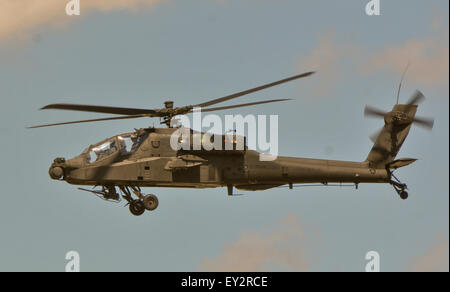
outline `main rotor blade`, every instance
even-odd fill
[[[433,128],[434,124],[434,119],[429,118],[425,118],[417,117],[414,119],[414,123],[418,126],[420,126],[428,130],[431,130]]]
[[[223,110],[236,108],[252,106],[257,105],[270,103],[288,101],[293,99],[277,99],[275,100],[269,100],[257,102],[243,104],[227,106],[212,108],[202,109],[202,112],[207,112]]]
[[[267,84],[251,89],[240,92],[223,97],[216,99],[203,103],[193,106],[194,107],[206,107],[230,100],[239,97],[258,91],[284,83],[309,76],[315,73],[316,72],[309,72],[297,75],[281,80],[271,83]]]
[[[409,100],[407,104],[410,105],[414,105],[418,104],[424,100],[425,98],[425,97],[422,92],[421,92],[418,90],[416,90]]]
[[[364,112],[364,114],[367,118],[368,116],[377,117],[382,117],[384,118],[387,113],[387,112],[374,108],[370,106],[366,106]]]
[[[134,115],[118,117],[103,118],[97,119],[83,120],[66,122],[49,124],[38,125],[36,126],[26,127],[29,129],[39,128],[46,127],[61,125],[73,124],[80,123],[94,122],[103,121],[115,120],[130,119],[136,118],[149,117],[149,115],[143,114],[141,115]]]
[[[120,107],[100,106],[91,105],[69,104],[51,104],[43,107],[41,110],[49,109],[68,110],[88,112],[105,113],[113,114],[128,115],[151,114],[156,114],[156,110],[147,109],[125,108]]]

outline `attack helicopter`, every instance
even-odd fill
[[[107,201],[119,202],[124,199],[128,204],[130,212],[137,217],[147,211],[153,211],[159,206],[159,199],[153,194],[144,194],[141,189],[146,187],[189,188],[209,188],[226,187],[229,196],[234,196],[234,189],[249,191],[261,191],[284,186],[292,189],[297,186],[316,184],[323,185],[340,184],[350,184],[356,187],[362,183],[390,183],[401,199],[408,199],[407,185],[399,181],[394,174],[395,170],[413,163],[417,159],[409,158],[395,159],[413,123],[431,130],[434,123],[433,119],[415,117],[419,102],[424,101],[424,95],[418,90],[406,104],[396,103],[390,112],[384,111],[366,105],[365,115],[384,119],[384,127],[372,137],[374,144],[366,159],[361,162],[328,160],[291,157],[278,157],[272,161],[260,161],[260,153],[238,145],[242,139],[236,135],[223,135],[218,138],[224,143],[231,143],[231,147],[211,151],[202,148],[198,150],[173,149],[169,141],[178,127],[173,127],[172,121],[176,116],[192,113],[195,108],[201,108],[202,112],[210,112],[285,101],[289,99],[277,99],[241,104],[217,107],[211,106],[255,92],[312,75],[316,72],[308,72],[195,105],[175,107],[173,101],[166,101],[163,109],[148,109],[72,104],[50,104],[40,109],[65,110],[113,114],[117,116],[110,117],[48,124],[29,127],[34,128],[93,122],[142,118],[160,118],[160,122],[168,127],[153,127],[137,129],[133,132],[125,133],[108,138],[88,147],[79,155],[70,159],[56,158],[50,166],[49,174],[52,179],[82,186],[93,186],[93,189],[79,188],[84,191],[90,192]],[[190,136],[199,134],[190,129]]]

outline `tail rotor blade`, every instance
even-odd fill
[[[381,129],[380,129],[374,133],[369,137],[372,142],[375,143],[381,133],[383,129],[382,127]]]
[[[387,112],[374,108],[370,106],[366,106],[364,111],[364,115],[367,117],[380,117],[384,118],[387,113]]]
[[[434,125],[434,119],[428,118],[415,117],[414,122],[416,125],[428,130],[432,130],[432,129]]]
[[[425,100],[425,95],[424,97],[423,93],[418,90],[417,89],[411,97],[407,104],[410,105],[416,105],[420,103]]]

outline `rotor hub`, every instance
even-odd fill
[[[165,108],[168,109],[173,109],[174,107],[174,102],[172,101],[166,101],[165,103],[164,101]]]
[[[401,124],[405,124],[411,122],[411,120],[406,113],[399,111],[394,111],[387,113],[385,117],[385,121],[388,125],[390,123]]]

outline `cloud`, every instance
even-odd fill
[[[268,270],[273,265],[285,270],[296,271],[307,271],[309,268],[309,264],[306,258],[305,246],[308,241],[305,236],[305,229],[300,223],[298,217],[294,215],[289,215],[279,221],[257,232],[250,232],[242,234],[235,242],[228,244],[220,255],[214,258],[207,258],[203,260],[200,270],[205,271],[249,272],[250,271],[258,272]]]
[[[415,259],[410,263],[409,270],[415,272],[449,272],[449,243],[448,239],[443,238],[423,255]]]
[[[360,54],[361,47],[347,43],[340,43],[335,41],[335,32],[330,32],[319,38],[317,44],[312,51],[308,54],[301,56],[297,59],[296,66],[299,71],[310,70],[315,70],[319,72],[320,76],[314,85],[311,90],[311,95],[314,97],[320,97],[325,96],[335,91],[336,86],[340,83],[342,76],[341,71],[344,63],[351,61],[351,57]]]
[[[81,16],[67,16],[65,12],[65,8],[69,0],[0,0],[0,43],[6,40],[25,40],[31,38],[33,31],[39,27],[44,26],[60,27],[65,25],[70,21],[75,20],[90,11],[110,12],[124,9],[133,10],[150,7],[163,1],[164,0],[81,0]]]
[[[400,77],[407,64],[411,65],[408,71],[407,80],[422,86],[448,86],[449,72],[449,45],[448,28],[443,29],[441,21],[435,17],[430,25],[431,31],[428,37],[409,39],[403,42],[391,43],[385,45],[375,51],[368,47],[349,41],[338,41],[335,33],[330,32],[319,38],[311,52],[298,57],[295,64],[298,71],[311,70],[317,70],[320,75],[311,90],[311,97],[323,97],[335,92],[339,84],[345,83],[342,79],[343,73],[354,76],[363,75],[368,76],[378,73],[390,73]]]
[[[383,48],[378,52],[369,55],[362,68],[365,73],[373,73],[379,71],[389,71],[400,75],[408,62],[411,62],[411,68],[408,72],[407,79],[413,82],[431,86],[448,84],[449,76],[449,57],[448,34],[448,30],[433,37],[421,39],[411,39],[402,43],[389,45]]]

